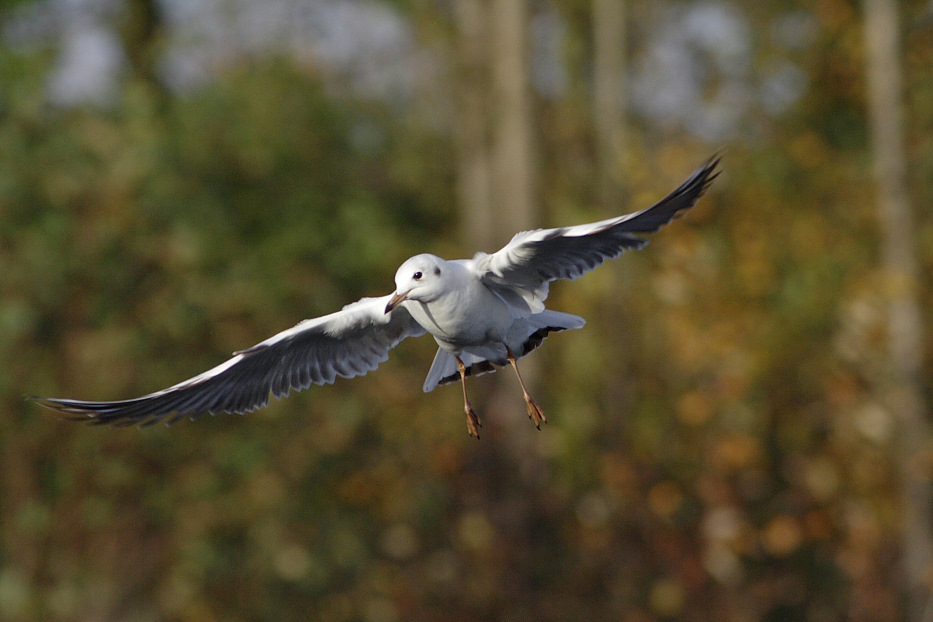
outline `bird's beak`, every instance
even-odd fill
[[[402,302],[406,300],[410,290],[403,293],[395,293],[386,305],[385,312],[387,314],[389,313]]]

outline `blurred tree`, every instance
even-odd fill
[[[160,3],[150,0],[126,0],[121,18],[120,29],[125,52],[134,75],[154,87],[160,87],[161,83],[157,75],[157,63],[161,50],[161,35],[163,28]]]
[[[489,145],[489,103],[490,75],[487,57],[489,47],[487,21],[488,9],[484,2],[476,0],[459,0],[453,4],[456,35],[455,57],[457,61],[457,121],[453,126],[457,148],[458,196],[466,242],[478,248],[488,244],[494,221],[492,174]]]
[[[494,227],[488,231],[486,243],[497,247],[508,241],[514,233],[535,225],[536,203],[534,194],[536,162],[531,123],[532,113],[528,73],[528,6],[526,0],[490,0],[490,22],[491,44],[488,49],[491,68],[493,93],[492,137],[493,205],[496,215]]]
[[[622,175],[625,168],[625,77],[627,69],[625,62],[626,32],[624,0],[594,0],[592,12],[593,39],[593,129],[595,138],[600,190],[599,195],[600,203],[610,213],[618,213],[625,204],[625,195]]]
[[[888,344],[890,370],[882,384],[885,402],[895,414],[897,429],[892,447],[892,458],[898,466],[903,510],[901,553],[906,583],[907,619],[918,622],[933,619],[933,513],[929,467],[930,425],[923,397],[923,336],[921,315],[918,302],[919,276],[914,237],[915,226],[909,199],[905,151],[900,50],[900,22],[897,3],[890,0],[865,0],[864,7],[868,98],[882,255],[883,286],[887,305]]]
[[[527,3],[336,0],[137,2],[133,0],[44,0],[4,6],[0,68],[0,500],[0,619],[7,620],[245,619],[400,620],[897,620],[905,618],[903,499],[891,406],[880,387],[890,369],[875,206],[866,187],[865,16],[849,1],[744,4],[711,0],[618,3],[584,0]],[[424,396],[417,390],[435,349],[429,338],[405,343],[376,374],[294,395],[246,418],[220,417],[144,431],[90,429],[53,420],[21,402],[22,391],[89,397],[129,396],[176,382],[307,316],[326,313],[360,296],[387,293],[396,266],[422,250],[452,256],[495,247],[519,227],[587,222],[610,214],[598,172],[609,166],[605,131],[624,123],[624,210],[647,206],[722,142],[729,142],[723,175],[700,205],[635,253],[572,284],[554,284],[549,304],[588,318],[587,329],[553,337],[534,356],[550,424],[539,434],[530,427],[511,374],[474,379],[470,389],[487,393],[484,438],[478,443],[465,437],[459,392],[451,386]],[[930,194],[933,31],[910,17],[928,9],[927,0],[900,4],[905,21],[902,104],[913,129],[903,137],[916,183],[905,187],[910,203],[926,205]],[[933,229],[927,211],[914,213],[920,322],[929,319]],[[528,224],[504,222],[514,197],[533,206]],[[54,85],[81,80],[80,97],[64,98]],[[98,65],[81,53],[110,50]]]

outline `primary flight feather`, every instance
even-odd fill
[[[459,379],[462,384],[468,432],[478,438],[481,424],[467,397],[466,378],[510,363],[518,375],[529,415],[537,426],[546,421],[543,411],[525,388],[516,361],[539,345],[549,332],[581,328],[585,322],[578,316],[544,309],[551,280],[574,279],[629,249],[643,247],[648,241],[640,235],[652,233],[697,202],[718,175],[718,156],[706,162],[664,199],[642,211],[584,225],[520,232],[494,254],[478,253],[471,259],[448,261],[430,254],[417,255],[404,262],[395,275],[395,293],[377,298],[364,298],[332,314],[308,320],[238,353],[221,365],[168,388],[132,400],[94,401],[33,397],[29,398],[72,419],[119,426],[194,419],[205,413],[244,413],[266,406],[270,395],[280,398],[314,384],[330,384],[339,376],[348,378],[366,374],[388,358],[388,352],[405,338],[431,333],[440,347],[425,382],[424,392]]]

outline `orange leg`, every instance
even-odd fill
[[[544,413],[535,400],[531,397],[526,388],[517,365],[517,359],[509,348],[508,353],[508,359],[515,371],[518,377],[526,404],[529,417],[540,431],[541,423],[546,423],[547,419]]]
[[[472,407],[467,394],[466,383],[466,368],[460,357],[455,357],[457,362],[459,372],[461,377],[464,401],[464,409],[466,414],[467,424],[467,429],[469,434],[479,439],[479,430],[482,426],[478,417]]]

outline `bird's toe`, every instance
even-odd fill
[[[472,407],[467,407],[466,412],[467,428],[469,435],[479,439],[479,430],[482,426],[481,422]]]
[[[534,423],[537,428],[540,429],[542,423],[547,423],[547,419],[542,409],[531,396],[526,396],[526,403],[529,417]]]

